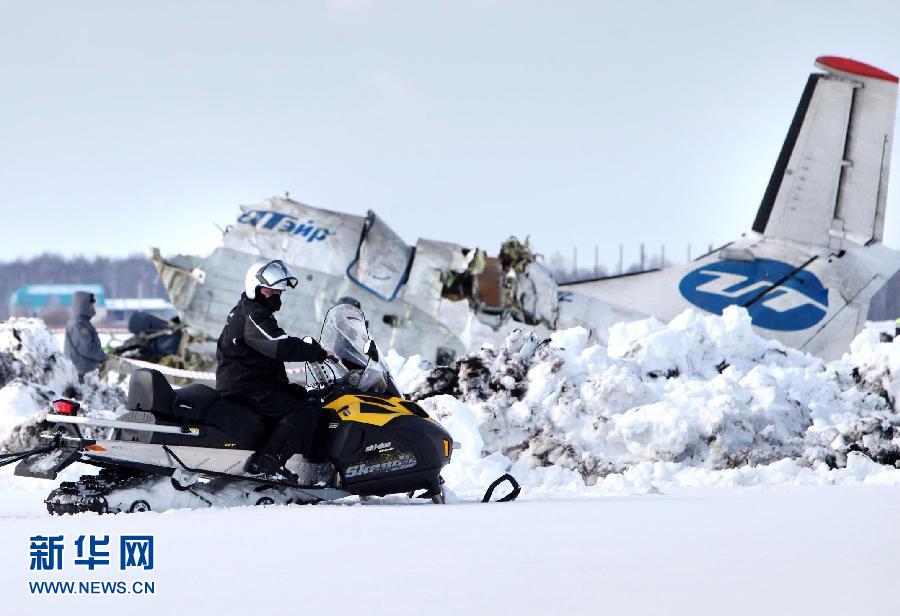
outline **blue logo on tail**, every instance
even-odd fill
[[[804,270],[796,273],[775,288],[760,297],[762,293],[789,275],[796,268],[788,263],[767,259],[757,259],[753,261],[725,260],[699,267],[685,276],[679,284],[679,291],[690,303],[704,310],[718,314],[731,305],[746,305],[754,326],[781,331],[796,331],[806,329],[820,322],[828,311],[828,290],[814,274]]]

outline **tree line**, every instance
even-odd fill
[[[0,295],[5,301],[0,302],[0,318],[9,319],[9,300],[12,293],[20,287],[31,284],[65,283],[70,284],[99,284],[103,286],[107,298],[133,298],[168,297],[159,279],[155,268],[148,256],[138,254],[125,257],[66,257],[54,254],[42,254],[37,256],[0,263]]]

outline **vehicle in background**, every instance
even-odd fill
[[[176,316],[171,319],[167,320],[146,312],[133,312],[130,317],[128,323],[128,329],[132,336],[110,351],[118,356],[130,358],[157,363],[163,358],[169,356],[181,356],[184,351],[182,346],[183,334],[180,318]]]
[[[132,317],[137,314],[149,314],[162,319],[168,320],[178,316],[178,312],[166,298],[148,297],[150,298],[107,298],[105,305],[106,312],[105,323],[108,327],[124,326],[131,328],[130,322]]]

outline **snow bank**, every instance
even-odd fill
[[[580,328],[556,332],[547,341],[516,331],[498,349],[486,347],[458,361],[452,368],[435,368],[414,377],[409,365],[396,366],[418,401],[455,435],[476,450],[458,456],[446,473],[447,483],[463,494],[484,488],[484,477],[511,468],[534,493],[565,495],[614,491],[653,491],[675,485],[721,486],[728,485],[855,483],[900,483],[900,418],[896,404],[900,378],[900,343],[881,343],[876,332],[862,331],[845,357],[831,364],[755,335],[745,309],[732,307],[720,317],[688,310],[667,324],[651,319],[612,326],[608,347],[589,344],[588,332]]]
[[[41,320],[14,318],[0,324],[0,451],[19,451],[33,446],[39,429],[38,424],[45,415],[50,402],[59,397],[75,398],[82,403],[82,414],[88,416],[112,416],[124,410],[124,391],[115,384],[100,381],[96,373],[87,375],[83,384],[78,383],[77,373],[73,365],[64,355],[56,339]]]
[[[60,391],[77,381],[77,374],[73,365],[66,360],[57,341],[41,320],[14,318],[0,324],[0,387],[14,379],[21,379]]]

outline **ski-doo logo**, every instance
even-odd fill
[[[685,276],[679,284],[679,291],[689,302],[707,311],[720,314],[730,305],[746,306],[754,326],[781,331],[797,331],[811,327],[823,319],[828,310],[828,290],[813,273],[804,270],[793,272],[796,268],[788,263],[767,259],[756,259],[752,261],[725,260],[699,267]]]
[[[390,448],[392,443],[390,442],[384,442],[370,445],[365,448],[365,452],[371,452],[373,451],[386,449]]]
[[[363,476],[375,473],[382,473],[403,470],[414,467],[418,461],[412,453],[406,453],[402,455],[385,461],[370,463],[361,463],[348,467],[344,474],[346,478],[350,478]]]
[[[270,210],[247,210],[238,217],[238,223],[252,226],[258,229],[269,230],[299,237],[305,237],[308,242],[321,241],[331,234],[331,230],[316,225],[315,221],[311,219],[301,223],[298,218],[287,214]]]

